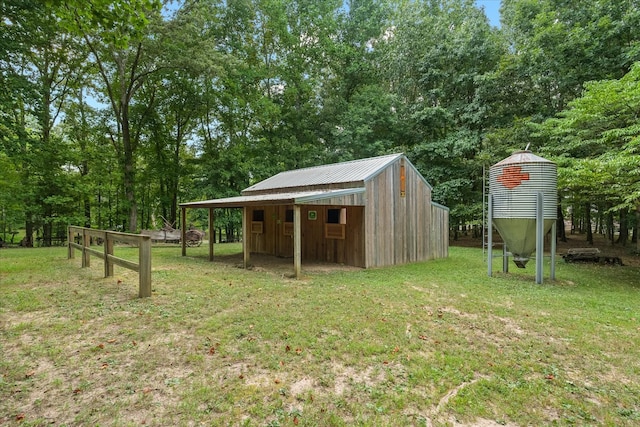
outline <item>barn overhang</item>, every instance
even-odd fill
[[[300,206],[307,204],[339,204],[343,206],[364,206],[364,197],[353,197],[351,196],[365,194],[365,188],[359,187],[356,188],[275,193],[247,195],[226,198],[184,203],[180,204],[182,212],[181,218],[182,246],[182,255],[186,256],[186,209],[205,208],[209,210],[209,260],[213,262],[214,239],[210,237],[214,222],[214,208],[241,208],[245,210],[242,216],[243,236],[243,262],[245,267],[249,264],[250,252],[247,240],[248,230],[247,208],[255,206],[294,205],[294,228],[293,232],[294,246],[294,271],[297,278],[301,273],[301,227]]]
[[[364,193],[366,188],[353,188],[334,190],[324,190],[293,192],[264,194],[241,196],[185,203],[179,205],[184,208],[241,208],[250,206],[273,205],[291,205],[316,204],[321,201]],[[344,205],[364,206],[363,203],[345,200]]]

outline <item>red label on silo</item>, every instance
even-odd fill
[[[523,181],[529,180],[529,173],[522,173],[522,166],[509,166],[502,169],[502,174],[497,177],[497,181],[498,181],[506,188],[511,190],[522,184],[522,180]]]

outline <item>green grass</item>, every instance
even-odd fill
[[[116,266],[114,278],[102,278],[102,262],[94,257],[90,268],[80,269],[80,259],[67,260],[65,248],[0,250],[0,424],[15,425],[220,425],[383,426],[473,424],[483,420],[505,425],[638,425],[640,417],[640,268],[557,263],[557,280],[535,285],[533,266],[488,278],[481,250],[451,247],[450,258],[384,269],[306,271],[303,280],[288,279],[279,269],[261,265],[249,271],[235,267],[234,262],[206,262],[206,247],[191,249],[185,258],[176,246],[153,248],[153,298],[137,299],[137,274]],[[239,244],[216,245],[217,256],[240,251]],[[116,247],[116,255],[136,260],[137,250]]]

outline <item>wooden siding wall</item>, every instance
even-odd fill
[[[449,210],[437,205],[432,205],[431,209],[432,215],[431,232],[430,234],[431,238],[432,258],[443,258],[448,257],[449,251]]]
[[[361,267],[365,267],[364,238],[364,229],[363,224],[364,208],[360,206],[347,206],[337,205],[329,206],[306,205],[301,207],[302,255],[302,260],[339,263]],[[250,239],[250,252],[259,253],[285,257],[293,257],[293,236],[284,234],[285,221],[287,209],[293,209],[293,206],[264,206],[262,207],[251,207],[248,217],[252,218],[252,210],[264,210],[264,219],[263,234],[252,233]],[[327,218],[327,211],[331,208],[347,208],[346,216],[345,239],[324,239],[324,228]],[[309,220],[309,211],[316,211],[316,220]]]
[[[448,226],[441,227],[448,215],[446,209],[438,207],[437,211],[432,208],[430,187],[424,182],[418,173],[409,163],[405,161],[405,179],[406,197],[400,197],[400,188],[401,184],[400,173],[401,160],[398,160],[366,183],[367,200],[365,224],[366,236],[365,250],[366,254],[366,267],[376,267],[420,261],[445,256],[446,250],[441,247],[444,243],[448,249]],[[438,218],[433,218],[436,211]]]

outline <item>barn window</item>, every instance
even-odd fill
[[[327,209],[327,219],[325,225],[325,239],[345,239],[346,229],[346,208],[340,208],[336,209]]]
[[[285,212],[285,219],[283,231],[283,234],[288,236],[292,236],[293,234],[294,226],[293,228],[294,217],[294,213],[293,209],[287,209]]]
[[[346,224],[346,208],[340,208],[338,209],[328,209],[327,214],[327,224]]]
[[[252,233],[261,234],[263,233],[264,225],[264,210],[253,210],[252,213],[251,231]]]

